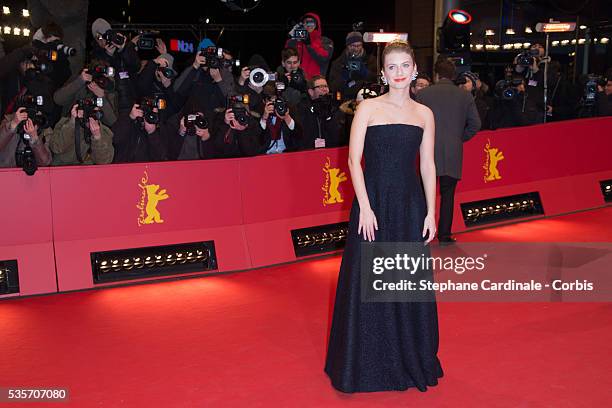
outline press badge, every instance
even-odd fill
[[[528,85],[529,86],[537,86],[538,84],[538,82],[534,80],[529,80]]]
[[[125,71],[121,72],[119,72],[119,77],[121,80],[125,79],[129,79],[130,77],[129,78],[129,73]]]

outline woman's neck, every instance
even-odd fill
[[[411,101],[410,90],[409,86],[403,89],[396,89],[390,87],[387,96],[388,100],[395,105],[402,107],[406,103],[408,103]]]

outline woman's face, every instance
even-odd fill
[[[412,76],[416,69],[415,65],[410,54],[403,51],[398,51],[396,52],[392,52],[386,55],[384,62],[383,73],[388,83],[390,88],[403,89],[409,87],[412,81]]]

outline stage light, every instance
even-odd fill
[[[327,252],[336,251],[344,247],[348,233],[348,223],[344,223],[332,224],[309,228],[291,231],[296,257],[299,257]]]
[[[478,51],[479,50],[483,49],[484,45],[483,47],[483,44],[476,44],[475,47]]]
[[[461,204],[461,208],[466,226],[470,226],[505,221],[511,219],[529,217],[545,214],[544,213],[538,192],[534,192],[518,196],[501,197],[482,201]]]
[[[515,43],[513,44],[515,49],[521,49],[523,46],[523,44],[521,43]]]
[[[3,6],[3,14],[6,15],[10,15],[11,13],[10,8],[6,6]]]
[[[607,44],[609,42],[609,38],[605,37],[604,37],[600,39],[602,45],[603,44]]]
[[[4,34],[10,34],[12,30],[11,27],[7,26],[4,26]]]
[[[24,28],[23,31],[23,36],[29,37],[30,35],[30,30],[28,28]]]
[[[532,44],[528,42],[524,42],[526,43],[523,43],[523,47],[525,48],[529,48],[531,45]]]
[[[506,50],[512,49],[513,48],[513,44],[504,44],[502,48]]]
[[[558,46],[560,43],[560,41],[556,40],[554,41],[552,41],[552,46]]]
[[[603,180],[605,181],[600,181],[600,186],[604,199],[605,202],[612,202],[612,180]]]
[[[562,46],[563,44],[564,46],[569,44],[569,40],[562,40],[561,42]]]
[[[529,34],[533,33],[533,31],[531,27],[527,26],[525,29],[525,33]]]
[[[505,35],[514,35],[516,34],[514,30],[512,28],[508,28],[505,33],[507,34]]]
[[[495,31],[491,29],[487,29],[485,32],[485,36],[493,36],[495,35]]]
[[[92,262],[92,269],[95,284],[124,280],[171,275],[217,269],[214,242],[203,242],[157,247],[142,248],[95,253],[91,254]]]
[[[20,34],[21,36],[21,29],[17,27],[14,27],[13,30],[13,35],[19,36]]]
[[[28,9],[23,9],[22,12],[22,16],[28,18],[26,17],[30,17],[30,14]]]
[[[439,30],[439,51],[445,53],[450,53],[462,51],[469,51],[470,47],[470,22],[472,21],[472,17],[466,11],[455,9],[449,12],[442,26]]]
[[[581,25],[578,27],[582,30],[588,29],[587,28],[587,26],[585,25]]]
[[[571,42],[572,45],[575,45],[576,43],[576,39],[572,39]]]
[[[457,9],[453,9],[455,10],[451,10],[448,14],[449,19],[458,24],[469,24],[472,20],[472,18],[470,14],[465,11]]]
[[[583,38],[582,38],[578,40],[578,44],[582,45],[585,44],[586,40]]]

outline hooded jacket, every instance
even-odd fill
[[[318,26],[309,35],[309,41],[304,42],[290,39],[286,42],[286,47],[291,47],[297,49],[301,62],[301,67],[304,71],[307,79],[309,79],[316,75],[326,75],[333,52],[333,43],[329,38],[322,36],[322,28],[320,18],[316,13],[307,13],[302,18],[310,17],[316,20]]]

